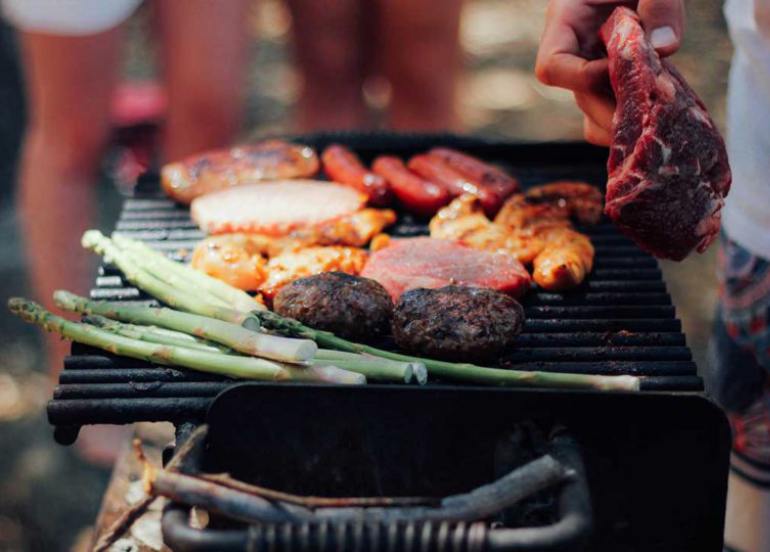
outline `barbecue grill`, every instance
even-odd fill
[[[237,396],[237,406],[254,412],[240,417],[251,422],[264,414],[259,407],[280,400],[289,413],[292,405],[322,405],[333,396],[364,418],[368,404],[410,406],[416,414],[432,401],[449,416],[453,410],[484,413],[473,418],[479,427],[505,427],[537,417],[551,424],[566,424],[582,448],[595,515],[596,539],[591,549],[620,550],[720,550],[729,445],[727,425],[723,415],[702,394],[703,387],[656,260],[638,248],[605,219],[596,226],[578,229],[589,235],[596,249],[594,270],[580,288],[563,294],[534,290],[523,300],[527,319],[514,351],[502,358],[499,365],[516,369],[613,375],[630,374],[642,377],[641,394],[608,395],[594,392],[478,388],[437,381],[419,389],[400,385],[376,385],[354,390],[302,385],[243,384],[218,376],[153,365],[74,344],[47,412],[59,443],[72,443],[82,425],[102,423],[124,424],[139,421],[171,421],[178,426],[203,423],[215,397]],[[455,148],[508,167],[527,186],[559,179],[583,180],[600,185],[606,181],[606,150],[580,143],[518,144],[485,141],[451,135],[327,134],[301,137],[301,141],[318,148],[335,141],[349,145],[367,162],[380,153],[408,156],[438,144]],[[131,198],[126,200],[115,230],[145,242],[179,260],[186,260],[201,234],[185,210],[160,194],[157,175],[144,175]],[[154,300],[127,283],[114,266],[102,265],[91,298],[155,304]],[[403,215],[392,234],[404,237],[426,233],[426,224]],[[259,448],[260,436],[253,433],[242,441]],[[306,422],[289,415],[288,431]],[[235,385],[248,388],[248,395],[232,393]]]

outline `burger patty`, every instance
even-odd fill
[[[393,309],[393,304],[389,294],[380,284],[373,280],[340,272],[329,272],[298,279],[283,287],[273,300],[274,311],[283,316],[295,319],[312,328],[329,331],[341,337],[359,341],[366,341],[389,332]]]
[[[506,295],[490,289],[464,286],[452,285],[436,289],[414,289],[403,294],[395,308],[392,326],[393,336],[399,348],[419,355],[455,361],[479,362],[493,360],[514,343],[515,338],[521,331],[524,319],[524,310],[517,301]]]

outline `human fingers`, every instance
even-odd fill
[[[602,127],[586,115],[584,118],[583,126],[584,136],[587,141],[593,144],[604,146],[609,146],[611,141],[611,133],[606,129]]]
[[[610,96],[593,93],[575,92],[574,95],[576,102],[581,111],[603,129],[609,132],[611,129],[612,119],[615,109],[615,105],[614,101]]]
[[[574,2],[569,3],[552,1],[547,8],[546,23],[541,39],[535,67],[536,76],[543,84],[575,90],[591,90],[603,86],[607,79],[607,63],[605,59],[592,60],[587,58],[581,48],[580,30],[586,25],[586,14],[577,12]]]
[[[660,55],[664,57],[674,53],[680,48],[684,30],[684,0],[639,0],[637,10],[647,33],[653,46]]]

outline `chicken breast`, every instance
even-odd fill
[[[191,216],[201,229],[210,234],[237,232],[259,233],[276,236],[286,235],[294,230],[319,225],[356,212],[362,207],[366,200],[366,196],[350,188],[322,181],[304,180],[288,180],[261,184],[246,185],[215,192],[195,199],[191,206]]]

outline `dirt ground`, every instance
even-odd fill
[[[43,410],[50,393],[37,333],[4,313],[0,315],[0,521],[0,550],[67,550],[94,518],[108,473],[104,470],[92,467],[80,458],[75,449],[55,446]],[[489,137],[502,137],[519,140],[580,139],[582,119],[569,93],[541,86],[534,78],[532,68],[544,14],[545,0],[469,0],[464,9],[461,31],[465,70],[459,86],[461,130]],[[254,7],[250,20],[255,36],[248,88],[249,96],[245,127],[249,136],[293,131],[291,111],[299,90],[299,80],[289,61],[290,21],[283,4],[277,0],[264,0]],[[13,165],[20,138],[23,109],[13,39],[6,27],[0,35],[0,167],[0,287],[3,296],[28,294],[22,249],[13,206]],[[724,122],[725,90],[731,52],[719,2],[708,0],[688,1],[688,29],[684,47],[674,60],[703,99],[720,125]],[[706,255],[694,256],[682,263],[662,263],[667,281],[697,361],[703,365],[715,295],[714,246]],[[155,73],[146,25],[147,14],[140,11],[130,22],[126,64],[126,78],[149,78]],[[98,190],[104,207],[103,222],[107,229],[119,202],[118,195],[106,177]]]

